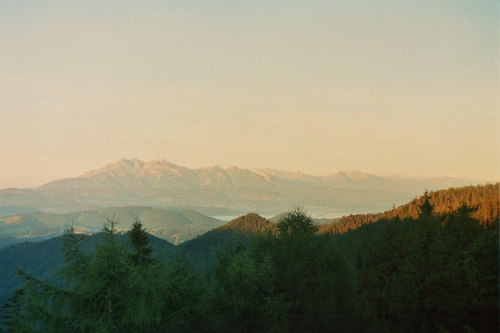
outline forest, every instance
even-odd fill
[[[19,269],[17,273],[21,282],[0,309],[0,325],[3,332],[499,332],[499,251],[498,184],[425,193],[411,202],[383,213],[346,216],[329,225],[316,225],[303,207],[296,207],[286,213],[279,222],[273,223],[254,214],[249,214],[194,239],[182,247],[161,247],[155,238],[149,235],[140,220],[135,220],[130,230],[123,234],[116,219],[110,216],[97,238],[78,234],[70,227],[60,239],[61,256],[50,279],[37,278],[35,273]]]

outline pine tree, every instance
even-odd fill
[[[63,278],[68,285],[71,285],[75,283],[87,274],[89,265],[89,257],[81,248],[86,244],[88,237],[84,235],[80,235],[76,234],[73,225],[65,230],[62,240],[63,261],[62,265],[58,270],[57,274]]]
[[[118,241],[118,237],[121,233],[117,228],[118,220],[113,216],[103,227],[103,240],[102,244],[98,245],[92,257],[92,261],[86,278],[76,285],[80,297],[78,307],[82,310],[80,314],[74,312],[74,315],[83,315],[97,319],[101,330],[105,326],[108,331],[116,331],[121,329],[122,320],[128,310],[124,306],[128,285],[127,285],[130,274],[130,269],[125,260],[126,256],[126,251],[123,245]]]
[[[408,255],[405,260],[396,279],[396,294],[394,306],[395,310],[400,316],[400,329],[418,331],[432,331],[435,327],[434,325],[436,313],[434,310],[439,299],[436,292],[437,287],[441,278],[440,276],[441,272],[437,268],[441,266],[440,257],[436,255],[439,251],[436,248],[436,244],[435,239],[440,227],[437,217],[433,215],[433,207],[430,203],[427,190],[421,198],[422,203],[418,206],[419,216],[415,223],[414,231],[409,235],[408,242],[409,248]]]
[[[423,204],[418,205],[419,217],[419,219],[429,219],[431,216],[434,208],[432,204],[430,202],[430,197],[427,191],[427,189],[422,197],[423,202],[421,203]]]
[[[304,239],[309,239],[314,236],[318,230],[318,226],[314,224],[312,219],[303,208],[297,206],[292,210],[286,213],[278,223],[277,225],[278,233],[278,237],[282,239],[288,239],[296,241]]]
[[[149,236],[145,229],[144,230],[142,224],[139,219],[135,218],[130,231],[129,232],[129,239],[132,246],[133,251],[131,255],[130,254],[130,259],[135,266],[144,265],[149,265],[152,261],[151,254],[153,249],[148,245],[149,241]]]

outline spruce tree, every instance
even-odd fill
[[[144,265],[149,265],[152,261],[151,255],[152,249],[149,245],[149,235],[143,227],[141,221],[137,218],[135,218],[130,231],[128,232],[130,242],[133,251],[130,256],[131,261],[135,266]]]
[[[103,242],[98,245],[93,255],[89,271],[85,278],[75,285],[75,286],[80,293],[79,306],[82,312],[80,313],[95,319],[99,323],[100,329],[105,328],[109,331],[116,331],[122,328],[123,318],[127,313],[127,309],[124,306],[127,295],[128,281],[130,274],[130,270],[125,260],[126,256],[126,251],[123,245],[118,241],[118,237],[121,233],[117,228],[118,220],[113,217],[103,226]],[[74,313],[75,316],[80,314]]]
[[[419,217],[420,219],[425,218],[430,218],[432,214],[434,208],[432,204],[430,202],[430,197],[427,191],[427,189],[421,199],[423,200],[421,204],[419,205],[418,206]]]
[[[394,305],[394,311],[399,314],[399,321],[400,329],[414,331],[431,331],[435,328],[434,324],[436,314],[433,310],[439,300],[437,296],[436,289],[440,279],[439,272],[436,268],[440,266],[436,246],[435,239],[440,227],[437,217],[433,215],[433,207],[430,203],[427,190],[421,198],[421,203],[418,207],[419,215],[417,219],[414,223],[413,231],[408,236],[407,241],[409,249],[408,254],[402,266],[396,279],[396,294]]]

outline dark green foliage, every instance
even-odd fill
[[[278,233],[278,238],[282,239],[286,239],[297,242],[303,241],[307,241],[314,237],[318,229],[318,225],[315,225],[311,217],[300,207],[296,207],[291,211],[286,213],[284,217],[280,221],[277,225]]]
[[[166,267],[162,288],[166,291],[162,300],[163,306],[161,312],[162,318],[156,327],[156,331],[161,332],[185,332],[200,331],[203,326],[202,310],[202,306],[205,296],[205,291],[195,272],[187,262],[185,255],[177,254],[169,263]]]
[[[403,262],[403,258],[407,255],[403,240],[398,232],[398,228],[401,221],[396,220],[383,220],[378,223],[382,225],[382,232],[379,239],[380,243],[371,251],[369,252],[360,275],[364,291],[369,301],[375,308],[378,318],[377,325],[378,331],[385,331],[396,324],[397,316],[393,312],[391,307],[394,301],[396,280]]]
[[[73,289],[75,293],[73,300],[72,309],[76,309],[71,317],[79,318],[82,323],[86,324],[87,317],[95,318],[99,323],[99,330],[105,327],[110,331],[116,331],[122,327],[122,319],[127,313],[128,309],[125,305],[126,301],[124,297],[129,288],[127,279],[130,277],[130,267],[125,263],[126,253],[124,246],[118,242],[117,237],[119,233],[116,228],[117,221],[113,219],[108,219],[108,223],[103,227],[104,241],[96,249],[92,257],[86,274],[80,277],[80,280],[73,285]],[[88,326],[92,327],[93,323]]]
[[[433,332],[464,332],[468,331],[487,332],[498,330],[499,293],[498,236],[498,220],[486,225],[473,217],[477,208],[463,204],[453,211],[446,214],[435,214],[426,201],[425,194],[421,201],[420,215],[418,219],[396,219],[382,220],[347,233],[340,238],[341,245],[350,253],[353,262],[357,264],[363,289],[370,303],[377,307],[378,331]]]
[[[26,319],[25,306],[23,303],[23,298],[25,293],[23,289],[16,289],[13,296],[10,297],[3,305],[0,309],[0,330],[3,326],[2,332],[15,332],[20,333],[25,332],[29,332],[29,324]]]
[[[149,241],[149,237],[145,230],[143,229],[141,221],[136,218],[133,223],[131,229],[128,234],[133,250],[132,254],[130,255],[130,259],[134,265],[146,265],[150,264],[152,260],[151,258],[152,248],[148,245]]]
[[[214,268],[214,276],[216,280],[215,291],[211,307],[216,315],[212,318],[214,329],[224,332],[257,332],[268,331],[272,329],[279,331],[288,325],[285,311],[288,306],[281,297],[276,297],[273,293],[276,274],[268,255],[263,255],[259,258],[255,258],[253,253],[240,244],[228,251],[218,253],[219,264]]]
[[[64,289],[52,286],[23,272],[19,272],[26,294],[24,300],[26,317],[31,325],[30,331],[71,332],[118,332],[125,331],[143,332],[171,330],[182,331],[190,331],[198,317],[199,308],[195,300],[199,290],[194,286],[195,276],[181,259],[168,266],[158,260],[151,260],[149,251],[142,251],[139,263],[129,260],[136,251],[129,253],[120,238],[120,233],[117,229],[117,222],[113,217],[104,225],[101,241],[89,255],[82,248],[82,243],[86,238],[75,234],[73,228],[67,231],[63,242],[64,258],[58,273],[64,281]],[[147,243],[142,239],[142,250],[146,247]]]
[[[429,204],[427,192],[423,195],[422,202],[418,207],[419,213],[419,217],[415,222],[415,233],[407,240],[410,250],[403,265],[400,270],[397,285],[396,296],[398,300],[395,305],[400,307],[398,311],[406,316],[405,320],[401,321],[408,326],[402,326],[407,330],[418,328],[424,332],[432,330],[435,315],[439,315],[434,310],[435,304],[438,300],[436,292],[440,283],[440,278],[439,274],[433,274],[440,265],[440,259],[435,240],[439,227],[439,222],[432,214],[433,207]]]
[[[370,309],[358,293],[354,272],[345,257],[330,236],[317,237],[315,233],[317,229],[312,220],[302,209],[296,208],[284,216],[277,226],[277,232],[255,238],[250,247],[238,246],[221,256],[214,272],[220,292],[217,297],[216,307],[222,314],[218,329],[226,332],[255,332],[278,331],[318,332],[370,330]]]
[[[76,283],[81,277],[85,275],[89,267],[89,259],[82,249],[85,243],[89,239],[84,235],[75,234],[75,229],[72,227],[65,231],[65,237],[62,238],[62,244],[61,248],[64,250],[62,264],[58,271],[59,275],[65,277],[66,281],[70,284]]]

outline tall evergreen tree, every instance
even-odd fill
[[[62,240],[63,262],[61,266],[58,270],[58,275],[62,277],[67,284],[71,285],[75,283],[87,274],[89,266],[89,258],[82,248],[88,239],[86,235],[80,235],[76,234],[73,225],[65,230]]]
[[[421,199],[423,200],[422,204],[418,205],[419,217],[421,219],[425,219],[423,218],[429,219],[431,216],[434,208],[432,204],[430,202],[430,198],[428,193],[426,189]]]
[[[130,256],[132,263],[137,266],[150,264],[152,261],[151,257],[152,249],[149,245],[149,235],[143,227],[141,222],[139,219],[135,218],[130,231],[128,232],[130,242],[133,251]]]
[[[418,206],[419,216],[415,223],[415,229],[408,240],[409,244],[409,254],[401,268],[397,280],[397,291],[395,309],[400,315],[400,324],[404,330],[425,332],[434,330],[434,318],[436,314],[434,310],[435,304],[439,300],[436,293],[440,272],[435,268],[439,267],[439,258],[436,254],[436,250],[434,240],[439,229],[439,223],[437,219],[433,214],[433,207],[430,203],[427,190],[422,197],[422,203]]]
[[[122,328],[122,318],[128,314],[127,310],[124,306],[128,283],[127,279],[130,275],[130,271],[129,267],[125,261],[126,255],[126,251],[123,245],[118,241],[118,237],[121,233],[117,228],[118,220],[113,217],[107,221],[103,228],[103,234],[104,238],[102,244],[98,245],[93,255],[91,264],[87,276],[76,285],[80,297],[78,307],[83,310],[82,314],[89,315],[97,320],[110,331],[116,331]]]

